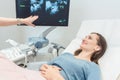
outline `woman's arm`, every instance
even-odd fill
[[[64,79],[61,75],[59,71],[61,70],[59,67],[47,65],[48,64],[44,64],[41,68],[40,70],[43,77],[44,77],[48,80],[64,80]]]
[[[21,24],[25,24],[29,26],[36,26],[32,23],[39,18],[37,17],[39,16],[30,16],[26,18],[17,18],[19,19],[12,18],[8,18],[0,17],[0,26],[7,26]]]

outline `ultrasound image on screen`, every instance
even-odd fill
[[[42,9],[44,9],[43,2],[43,0],[30,0],[30,13],[33,14],[37,14],[37,15],[41,13],[42,13]]]
[[[33,23],[40,26],[68,26],[69,14],[69,5],[70,1],[68,0],[16,0],[16,14],[17,18],[23,18],[27,17],[31,15],[37,15],[39,16],[38,20],[37,20]]]

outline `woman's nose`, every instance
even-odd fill
[[[88,39],[85,38],[83,38],[82,41],[84,42]]]

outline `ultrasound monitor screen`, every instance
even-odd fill
[[[38,15],[39,17],[34,23],[35,25],[40,26],[68,26],[69,18],[69,7],[70,1],[68,0],[16,0],[16,17],[19,18],[23,18],[27,17],[31,15]]]

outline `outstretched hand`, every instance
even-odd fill
[[[32,23],[39,18],[37,17],[39,16],[29,16],[29,17],[21,19],[20,20],[22,24],[25,24],[29,26],[36,26]]]
[[[29,26],[34,26],[32,27],[36,26],[32,23],[39,18],[37,17],[39,16],[30,16],[26,18],[16,18],[18,19],[14,18],[10,18],[0,17],[0,26],[9,26],[19,24],[25,24]]]

